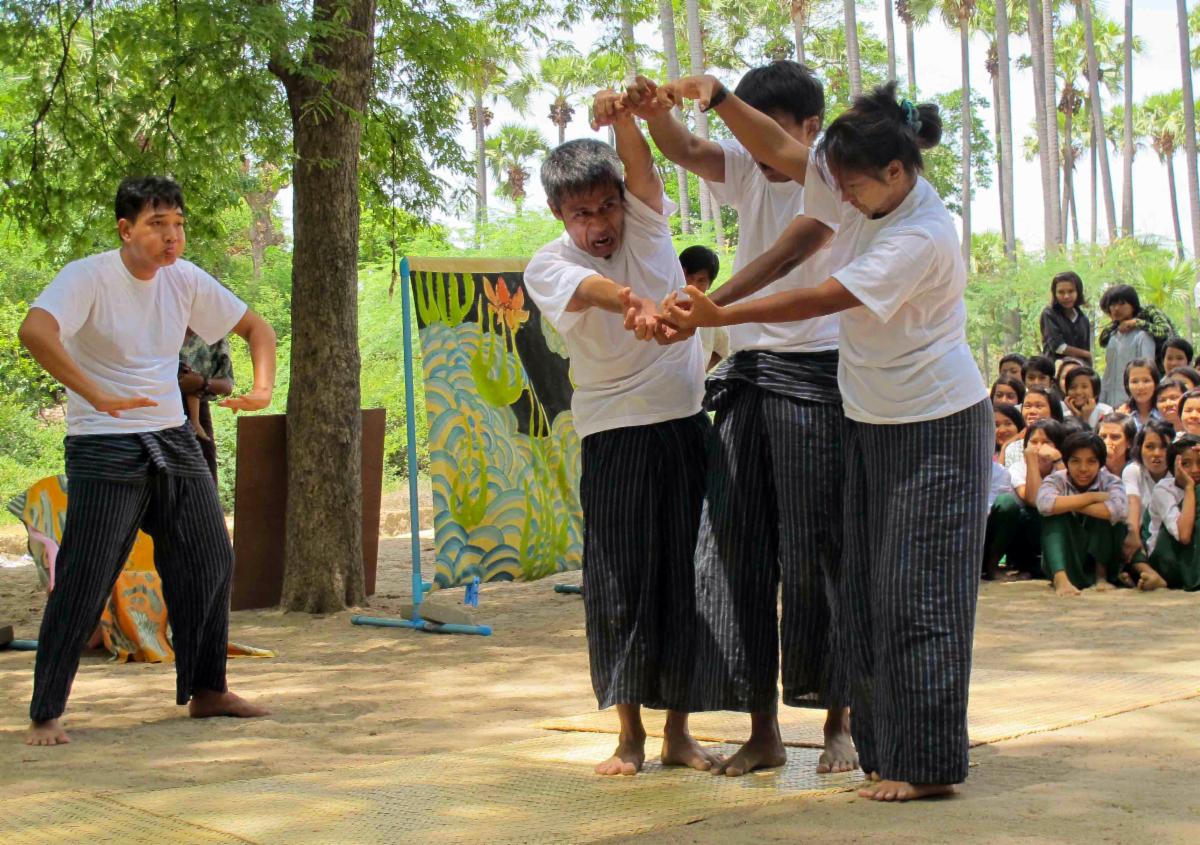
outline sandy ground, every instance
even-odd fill
[[[578,582],[578,572],[534,583],[484,585],[479,618],[496,629],[492,638],[426,635],[404,630],[352,627],[348,612],[318,618],[272,611],[233,613],[232,638],[280,652],[274,660],[239,659],[230,665],[231,688],[275,708],[275,715],[262,721],[189,721],[173,703],[173,666],[137,664],[113,665],[102,655],[85,656],[66,719],[75,742],[59,749],[32,749],[20,744],[31,685],[32,654],[0,651],[0,789],[6,797],[68,789],[145,789],[316,770],[542,736],[531,724],[543,718],[583,713],[594,707],[588,675],[580,598],[553,593],[555,581]],[[969,784],[952,800],[902,806],[876,806],[846,794],[713,815],[694,824],[634,837],[620,842],[802,842],[1194,843],[1200,840],[1200,795],[1194,781],[1200,766],[1200,699],[1191,699],[975,749]],[[979,665],[994,669],[1157,672],[1200,678],[1200,596],[1163,592],[1147,595],[1125,591],[1058,601],[1043,585],[983,585],[975,652]],[[18,637],[35,638],[43,601],[32,567],[0,568],[0,624],[15,624]],[[408,599],[407,539],[382,541],[379,590],[368,613],[398,616]]]

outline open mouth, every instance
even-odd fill
[[[611,236],[607,236],[605,237],[593,239],[591,242],[593,249],[599,251],[610,249],[614,246],[615,242]]]

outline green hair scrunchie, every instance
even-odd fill
[[[919,133],[922,126],[922,122],[919,116],[919,112],[917,107],[911,100],[904,98],[900,103],[907,124],[914,132]]]

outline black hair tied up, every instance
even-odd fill
[[[855,98],[853,106],[830,124],[818,148],[833,171],[862,172],[874,175],[893,161],[899,161],[908,173],[914,174],[923,170],[922,151],[939,145],[942,134],[942,122],[937,104],[930,103],[915,104],[906,99],[897,100],[897,83],[893,81]]]

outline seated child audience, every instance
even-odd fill
[[[1008,353],[1000,359],[998,367],[998,376],[1008,376],[1023,382],[1027,362],[1025,357],[1017,353]]]
[[[1061,403],[1056,393],[1050,388],[1040,386],[1027,388],[1021,412],[1027,428],[1040,419],[1053,419],[1061,423],[1064,419],[1061,408]],[[1014,441],[1005,449],[1003,463],[1009,470],[1023,459],[1023,446],[1020,441]]]
[[[1063,359],[1059,362],[1057,375],[1055,383],[1056,388],[1062,395],[1066,396],[1066,379],[1072,371],[1080,367],[1088,366],[1086,363],[1078,359],[1068,357]]]
[[[1138,431],[1132,420],[1128,415],[1117,412],[1110,412],[1096,422],[1095,432],[1105,444],[1107,456],[1104,466],[1113,474],[1121,478],[1128,467],[1132,467],[1131,458]]]
[[[1200,389],[1193,389],[1184,393],[1179,402],[1179,414],[1182,426],[1180,433],[1185,433],[1195,435],[1200,435]]]
[[[1196,485],[1200,478],[1200,437],[1186,434],[1171,444],[1168,454],[1168,474],[1155,486],[1150,503],[1149,563],[1137,568],[1139,590],[1151,590],[1163,587],[1193,591],[1200,589],[1200,552],[1195,541],[1196,513]]]
[[[1151,358],[1135,358],[1126,364],[1122,382],[1127,399],[1119,404],[1118,410],[1131,416],[1139,430],[1150,418],[1161,419],[1155,404],[1155,394],[1159,380],[1159,371]]]
[[[1100,308],[1112,321],[1108,338],[1106,342],[1106,365],[1100,400],[1115,407],[1124,403],[1129,395],[1122,379],[1128,364],[1134,360],[1156,360],[1157,352],[1155,340],[1137,321],[1142,307],[1136,290],[1128,285],[1117,285],[1106,290],[1100,301]]]
[[[1184,382],[1189,390],[1200,387],[1200,371],[1197,370],[1190,366],[1180,366],[1167,371],[1168,377]]]
[[[1024,418],[1013,404],[993,399],[993,404],[996,438],[995,460],[1002,465],[1003,452],[1009,443],[1023,435],[1025,427]]]
[[[1083,421],[1088,428],[1094,428],[1103,416],[1112,412],[1113,408],[1106,404],[1098,402],[1097,398],[1100,390],[1101,378],[1089,367],[1079,367],[1070,371],[1065,379],[1066,387],[1066,403],[1072,414]]]
[[[1019,406],[1023,403],[1026,390],[1022,381],[1007,375],[1001,375],[993,384],[991,390],[991,398],[994,403],[1004,403]]]
[[[1179,337],[1174,337],[1167,340],[1163,346],[1161,362],[1163,371],[1169,373],[1174,369],[1180,367],[1191,367],[1194,357],[1194,348],[1186,339]]]
[[[1086,588],[1108,589],[1110,578],[1115,581],[1123,563],[1123,544],[1127,528],[1125,520],[1129,503],[1120,479],[1104,467],[1107,456],[1104,442],[1092,432],[1077,432],[1066,437],[1061,451],[1065,466],[1043,480],[1037,495],[1038,510],[1043,517],[1041,528],[1043,571],[1052,581],[1056,593],[1061,596],[1077,595]]]
[[[1012,494],[998,495],[989,511],[983,571],[985,580],[992,580],[1000,575],[999,563],[1003,557],[1006,565],[1004,576],[1006,580],[1024,580],[1041,576],[1041,518],[1036,506],[1036,498],[1042,479],[1061,467],[1061,451],[1066,432],[1062,424],[1052,419],[1042,419],[1030,425],[1022,442],[1022,460],[1009,470]]]
[[[1026,363],[1023,381],[1027,387],[1035,386],[1054,387],[1055,366],[1052,360],[1044,356],[1032,356]]]
[[[1145,565],[1147,552],[1145,547],[1149,537],[1149,506],[1154,486],[1168,474],[1168,450],[1175,437],[1175,431],[1168,422],[1160,420],[1150,420],[1138,434],[1134,442],[1131,466],[1136,469],[1136,476],[1127,469],[1122,476],[1129,505],[1129,514],[1127,521],[1130,527],[1130,534],[1126,537],[1124,548],[1126,562],[1132,564],[1135,574]],[[1121,582],[1127,586],[1136,586],[1124,572]]]
[[[1182,430],[1182,423],[1179,414],[1179,401],[1188,388],[1182,381],[1168,376],[1160,381],[1155,392],[1154,403],[1161,419],[1169,423],[1177,430]]]
[[[720,265],[718,254],[704,245],[694,245],[684,249],[678,256],[684,272],[686,284],[693,285],[703,292],[707,292],[719,273]],[[730,341],[728,329],[724,327],[707,327],[699,329],[703,352],[703,358],[706,370],[710,370],[718,363],[730,356]]]

